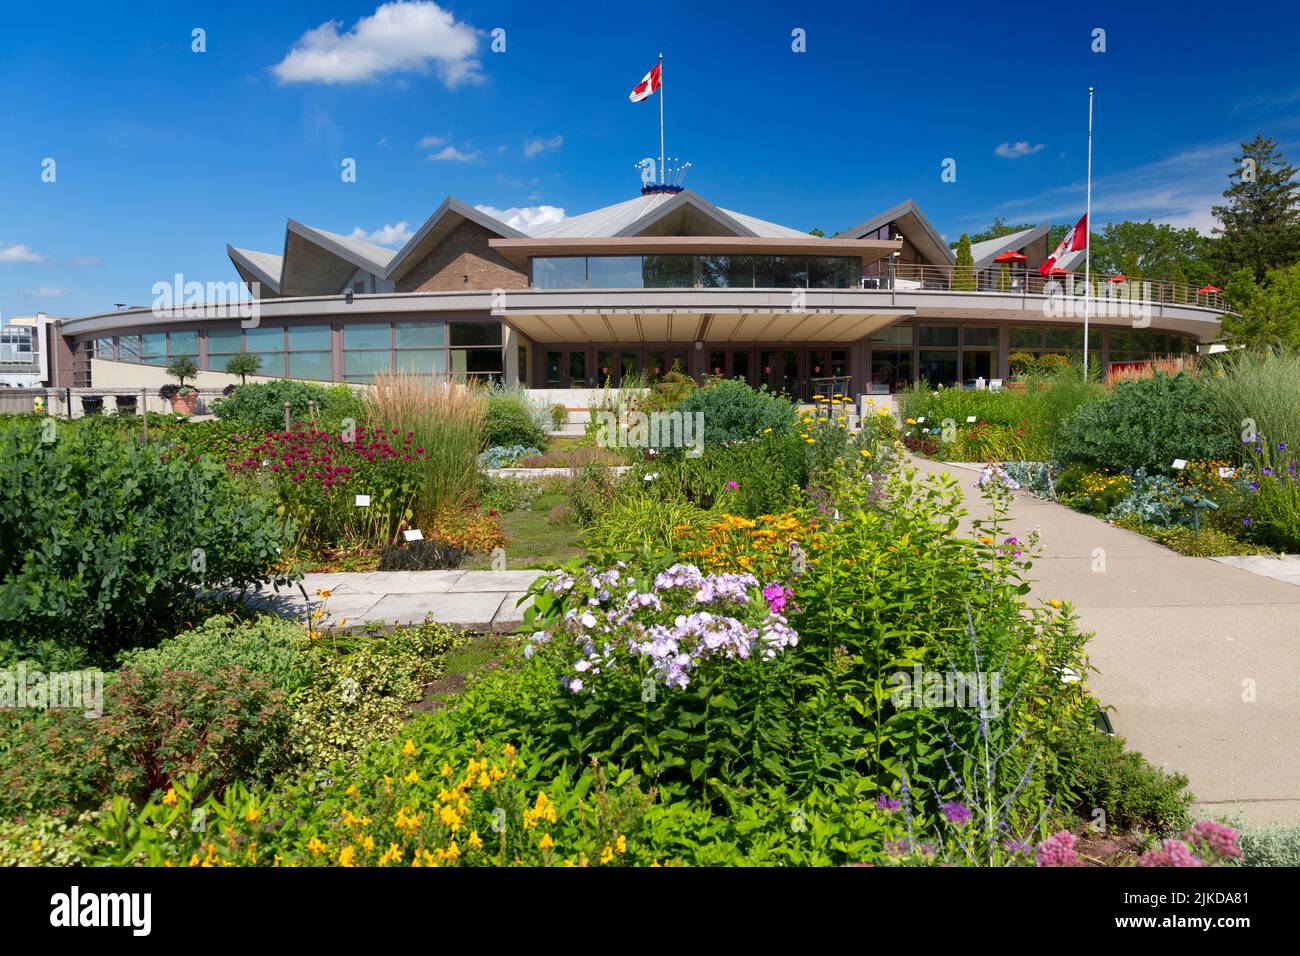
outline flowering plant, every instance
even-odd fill
[[[787,694],[794,670],[789,651],[798,644],[798,636],[785,617],[792,595],[780,582],[763,585],[749,573],[706,574],[692,564],[677,564],[653,576],[638,577],[622,564],[603,571],[588,567],[560,573],[534,586],[530,621],[544,625],[533,634],[524,654],[541,666],[552,666],[562,689],[552,732],[560,749],[584,761],[591,756],[615,753],[626,766],[637,766],[659,786],[697,788],[705,795],[723,784],[735,785],[776,766],[775,754],[790,734],[789,711],[771,706],[771,696]]]

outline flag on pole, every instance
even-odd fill
[[[1067,234],[1053,252],[1038,268],[1038,272],[1044,276],[1048,276],[1058,260],[1064,257],[1067,253],[1087,248],[1088,239],[1087,213],[1084,214],[1071,232]]]
[[[634,88],[628,97],[631,102],[640,102],[659,90],[661,86],[661,72],[662,64],[656,64]]]

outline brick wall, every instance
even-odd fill
[[[420,261],[396,283],[396,292],[476,290],[501,288],[518,289],[527,287],[527,276],[488,246],[488,240],[498,236],[476,223],[465,221],[459,225],[431,252]]]

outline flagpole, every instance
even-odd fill
[[[1088,135],[1087,158],[1087,175],[1085,221],[1085,284],[1083,358],[1083,376],[1085,383],[1088,379],[1088,356],[1091,282],[1090,283],[1091,182],[1092,144],[1093,122],[1093,88],[1089,87]]]
[[[660,79],[660,87],[659,91],[660,99],[660,138],[661,142],[660,161],[660,175],[661,185],[666,184],[664,167],[665,161],[664,138],[664,97],[663,56],[662,51],[659,55]]]

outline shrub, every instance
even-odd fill
[[[541,449],[546,443],[546,432],[539,425],[535,411],[523,395],[508,391],[493,389],[488,391],[485,427],[483,437],[484,447],[489,448],[497,446],[524,446]]]
[[[1240,846],[1243,853],[1243,864],[1247,866],[1300,867],[1300,826],[1276,823],[1257,826],[1244,826],[1235,824],[1240,833]]]
[[[1103,809],[1109,829],[1140,827],[1159,833],[1175,833],[1187,825],[1192,795],[1187,791],[1188,779],[1180,774],[1170,774],[1147,762],[1139,753],[1127,750],[1123,738],[1101,733],[1089,726],[1074,729],[1057,742],[1061,783],[1074,797],[1076,810],[1081,818],[1091,822],[1093,809]]]
[[[1145,468],[1139,468],[1128,478],[1129,490],[1114,505],[1106,515],[1108,520],[1132,519],[1142,523],[1164,528],[1179,524],[1189,519],[1180,497],[1184,491],[1175,481],[1162,475],[1147,475]]]
[[[360,398],[346,384],[330,387],[313,383],[288,380],[238,385],[230,396],[213,404],[213,412],[217,417],[248,430],[279,431],[284,429],[284,404],[289,401],[291,421],[300,423],[309,420],[310,402],[314,402],[317,418],[314,424],[330,430],[340,430],[346,418],[358,422],[364,419],[364,407]]]
[[[301,624],[270,615],[258,615],[250,621],[225,613],[211,617],[192,629],[164,641],[157,648],[128,651],[121,656],[121,666],[156,675],[165,670],[184,670],[210,676],[227,666],[238,666],[266,678],[273,688],[289,693],[306,685],[311,677],[310,643]]]
[[[224,371],[228,374],[240,376],[241,384],[246,384],[246,379],[248,375],[256,374],[262,366],[262,359],[260,355],[244,352],[231,357],[224,366]],[[233,387],[227,395],[233,392]]]
[[[1175,459],[1215,458],[1228,456],[1234,449],[1220,427],[1222,420],[1204,380],[1181,373],[1172,377],[1158,374],[1149,379],[1121,382],[1103,399],[1080,407],[1065,423],[1056,456],[1063,462],[1080,462],[1096,467],[1120,471],[1144,466],[1148,471],[1166,473]]]
[[[480,494],[480,506],[504,513],[528,509],[531,505],[542,493],[542,488],[538,482],[509,477],[499,478],[484,474]]]
[[[247,494],[219,465],[201,456],[180,457],[158,443],[142,446],[111,424],[90,428],[64,425],[49,433],[34,419],[0,433],[0,623],[20,649],[46,642],[63,648],[84,648],[93,660],[107,661],[125,647],[148,644],[171,631],[195,609],[195,589],[243,588],[272,580],[288,582],[270,571],[286,541],[285,529],[263,498]]]
[[[517,444],[513,445],[493,445],[478,455],[477,460],[478,466],[484,470],[501,468],[514,466],[522,458],[543,454],[539,447],[531,445]]]
[[[1036,367],[1036,357],[1031,353],[1021,351],[1011,352],[1008,359],[1010,371],[1013,376],[1023,376]]]
[[[596,459],[590,459],[575,470],[569,485],[569,506],[574,520],[581,527],[588,527],[609,507],[614,498],[619,480],[609,467]]]
[[[67,867],[80,865],[89,848],[85,845],[95,823],[96,814],[89,812],[74,816],[68,813],[59,814],[42,812],[10,820],[0,819],[0,867],[30,866]]]
[[[669,457],[640,466],[640,486],[644,493],[665,501],[684,498],[705,511],[712,511],[720,502],[731,513],[752,517],[786,510],[800,494],[799,490],[808,480],[808,462],[804,442],[796,432],[790,430],[761,435],[755,440],[739,442],[722,447],[708,447],[700,457],[681,455]],[[658,475],[651,482],[644,481],[646,475]]]
[[[770,428],[774,431],[788,431],[795,421],[795,408],[789,400],[768,392],[765,387],[753,391],[744,381],[733,379],[719,379],[687,395],[676,407],[684,414],[703,413],[705,445],[719,445],[756,438]]]
[[[673,554],[676,539],[705,520],[709,514],[690,502],[674,499],[662,500],[637,494],[616,496],[607,509],[600,513],[593,525],[583,533],[582,540],[590,550],[602,556],[648,554]]]

